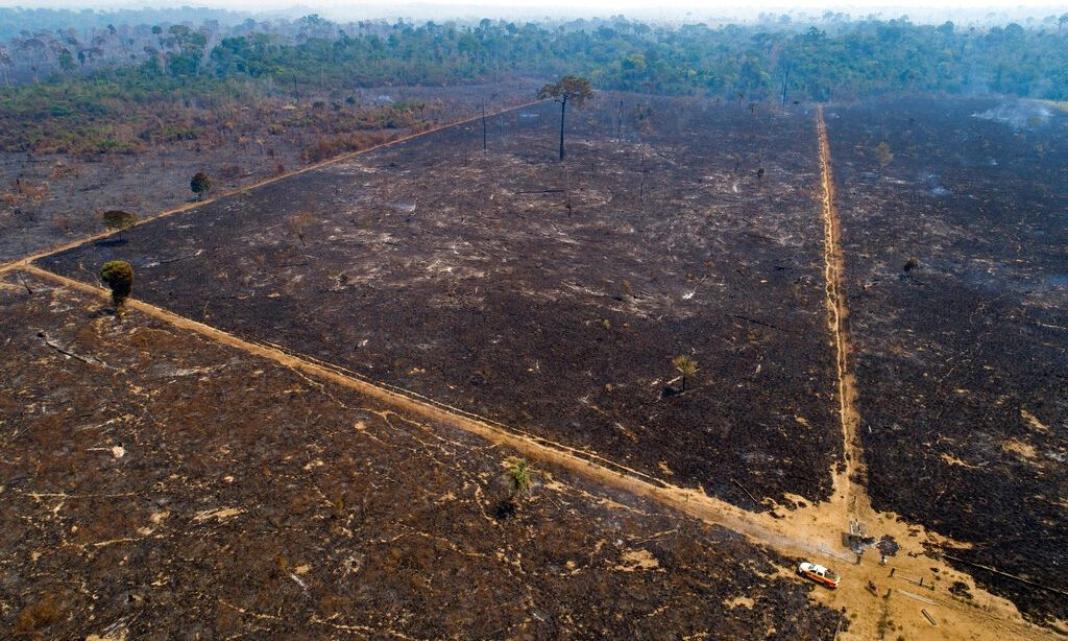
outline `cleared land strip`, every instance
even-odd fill
[[[187,211],[230,197],[299,175],[310,172],[366,154],[440,131],[532,106],[544,101],[535,100],[487,113],[443,124],[415,133],[400,137],[363,149],[339,155],[303,168],[261,180],[239,188],[221,193],[208,199],[193,202],[140,219],[132,227],[138,226]],[[7,263],[0,265],[0,275],[25,266],[37,260],[121,233],[126,230],[109,230],[86,236],[39,251]]]
[[[855,378],[849,370],[849,343],[845,322],[848,312],[843,288],[844,278],[844,257],[841,244],[840,221],[835,204],[835,192],[828,136],[822,106],[816,112],[822,187],[822,215],[824,223],[824,250],[826,303],[828,311],[828,321],[835,348],[838,410],[844,443],[843,449],[845,465],[842,472],[834,475],[835,485],[834,501],[840,501],[850,518],[858,514],[858,499],[868,506],[865,482],[863,451],[858,432],[860,418],[855,403],[856,399]]]

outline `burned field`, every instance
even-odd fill
[[[923,524],[972,547],[952,553],[958,565],[991,590],[1011,598],[1031,620],[1068,619],[1068,553],[1068,322],[1068,117],[1037,103],[1000,103],[990,100],[896,100],[827,111],[848,275],[849,324],[874,506]],[[1031,581],[1030,585],[969,564],[982,564]]]
[[[616,461],[675,484],[697,486],[746,508],[765,509],[751,498],[825,500],[842,447],[833,394],[834,367],[824,305],[817,146],[812,115],[801,110],[785,113],[698,101],[601,95],[583,110],[569,112],[568,157],[564,164],[554,161],[559,106],[547,102],[489,119],[485,154],[481,122],[454,127],[134,228],[116,238],[43,259],[41,266],[89,282],[102,261],[119,256],[135,264],[137,297],[217,327],[342,366],[356,373]],[[671,363],[680,354],[695,360],[699,370],[682,381]]]
[[[780,575],[790,562],[719,528],[707,527],[632,497],[607,494],[565,474],[535,468],[530,492],[518,498],[514,513],[497,512],[507,451],[441,425],[425,424],[343,389],[131,312],[121,323],[100,310],[100,301],[31,280],[32,297],[11,278],[0,286],[0,365],[5,386],[0,391],[0,539],[0,627],[21,638],[362,638],[576,638],[828,639],[840,615],[807,599],[811,586]]]
[[[536,90],[533,81],[519,80],[500,84],[456,87],[380,87],[357,91],[358,103],[340,116],[341,111],[317,109],[313,105],[332,101],[330,96],[309,96],[258,103],[255,109],[236,109],[231,120],[217,129],[207,126],[213,120],[202,113],[193,121],[201,131],[200,138],[148,145],[125,153],[96,154],[0,152],[0,262],[106,230],[99,214],[116,208],[144,217],[191,202],[190,179],[197,171],[207,172],[213,184],[212,194],[224,193],[292,171],[337,154],[469,117],[478,112],[486,96],[493,96],[492,105],[521,104]],[[394,105],[419,105],[408,114],[410,122],[390,122],[388,108]]]

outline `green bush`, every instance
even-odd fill
[[[113,260],[105,263],[102,267],[100,273],[100,279],[111,289],[112,300],[117,312],[121,311],[132,290],[134,272],[131,264],[123,260]]]
[[[196,195],[198,199],[202,198],[204,193],[208,192],[211,188],[211,179],[203,172],[197,172],[192,178],[190,184],[191,191]]]
[[[101,217],[106,226],[111,230],[120,231],[132,226],[137,222],[138,218],[135,214],[120,210],[110,210],[103,213]]]

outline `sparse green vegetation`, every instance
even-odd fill
[[[529,465],[525,459],[515,457],[511,457],[505,461],[506,469],[506,477],[509,484],[510,498],[514,499],[528,492],[531,486],[531,479]]]

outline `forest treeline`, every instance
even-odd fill
[[[950,22],[940,26],[915,25],[903,20],[853,22],[820,28],[770,30],[751,26],[728,26],[714,29],[700,24],[669,29],[621,19],[596,25],[571,23],[554,28],[536,24],[518,25],[486,20],[471,28],[429,23],[420,26],[396,25],[381,33],[372,25],[350,32],[339,28],[336,37],[313,37],[291,45],[279,44],[266,32],[226,38],[213,48],[204,67],[216,75],[242,74],[280,79],[329,77],[341,83],[355,78],[368,83],[447,83],[468,81],[504,73],[549,76],[575,72],[589,77],[599,88],[656,93],[709,95],[754,100],[782,97],[821,101],[895,92],[997,93],[1054,99],[1068,98],[1068,14],[1047,29],[1029,30],[1014,24],[982,31],[957,29]]]
[[[190,78],[245,76],[292,84],[354,85],[463,83],[501,75],[554,76],[563,73],[585,74],[599,88],[674,94],[697,94],[756,100],[781,97],[820,101],[902,91],[987,92],[1052,99],[1068,98],[1068,15],[1047,17],[1036,29],[1013,24],[982,29],[912,24],[906,20],[831,21],[807,27],[790,23],[710,27],[698,24],[670,28],[622,19],[580,20],[556,25],[483,20],[473,25],[364,22],[339,25],[313,15],[291,22],[243,22],[227,26],[212,18],[195,27],[191,24],[108,26],[80,32],[74,28],[22,33],[0,48],[0,71],[5,77],[56,82],[108,70],[108,79],[134,91],[151,88],[161,77]]]
[[[339,25],[314,15],[291,21],[222,21],[213,18],[200,23],[71,27],[20,33],[0,46],[0,108],[8,124],[68,118],[98,122],[127,113],[130,107],[162,101],[209,108],[221,101],[248,103],[260,96],[334,96],[338,101],[357,88],[390,85],[450,85],[520,77],[548,78],[568,74],[585,75],[597,89],[708,96],[751,101],[829,101],[903,92],[990,93],[1059,100],[1068,99],[1068,14],[1050,17],[1026,28],[1016,24],[978,29],[916,24],[905,19],[852,21],[830,13],[818,24],[801,25],[785,20],[715,27],[699,24],[671,27],[618,18],[557,23],[518,23],[486,20],[469,24],[366,21]],[[33,135],[22,131],[1,142],[5,148],[18,147],[18,139]]]

